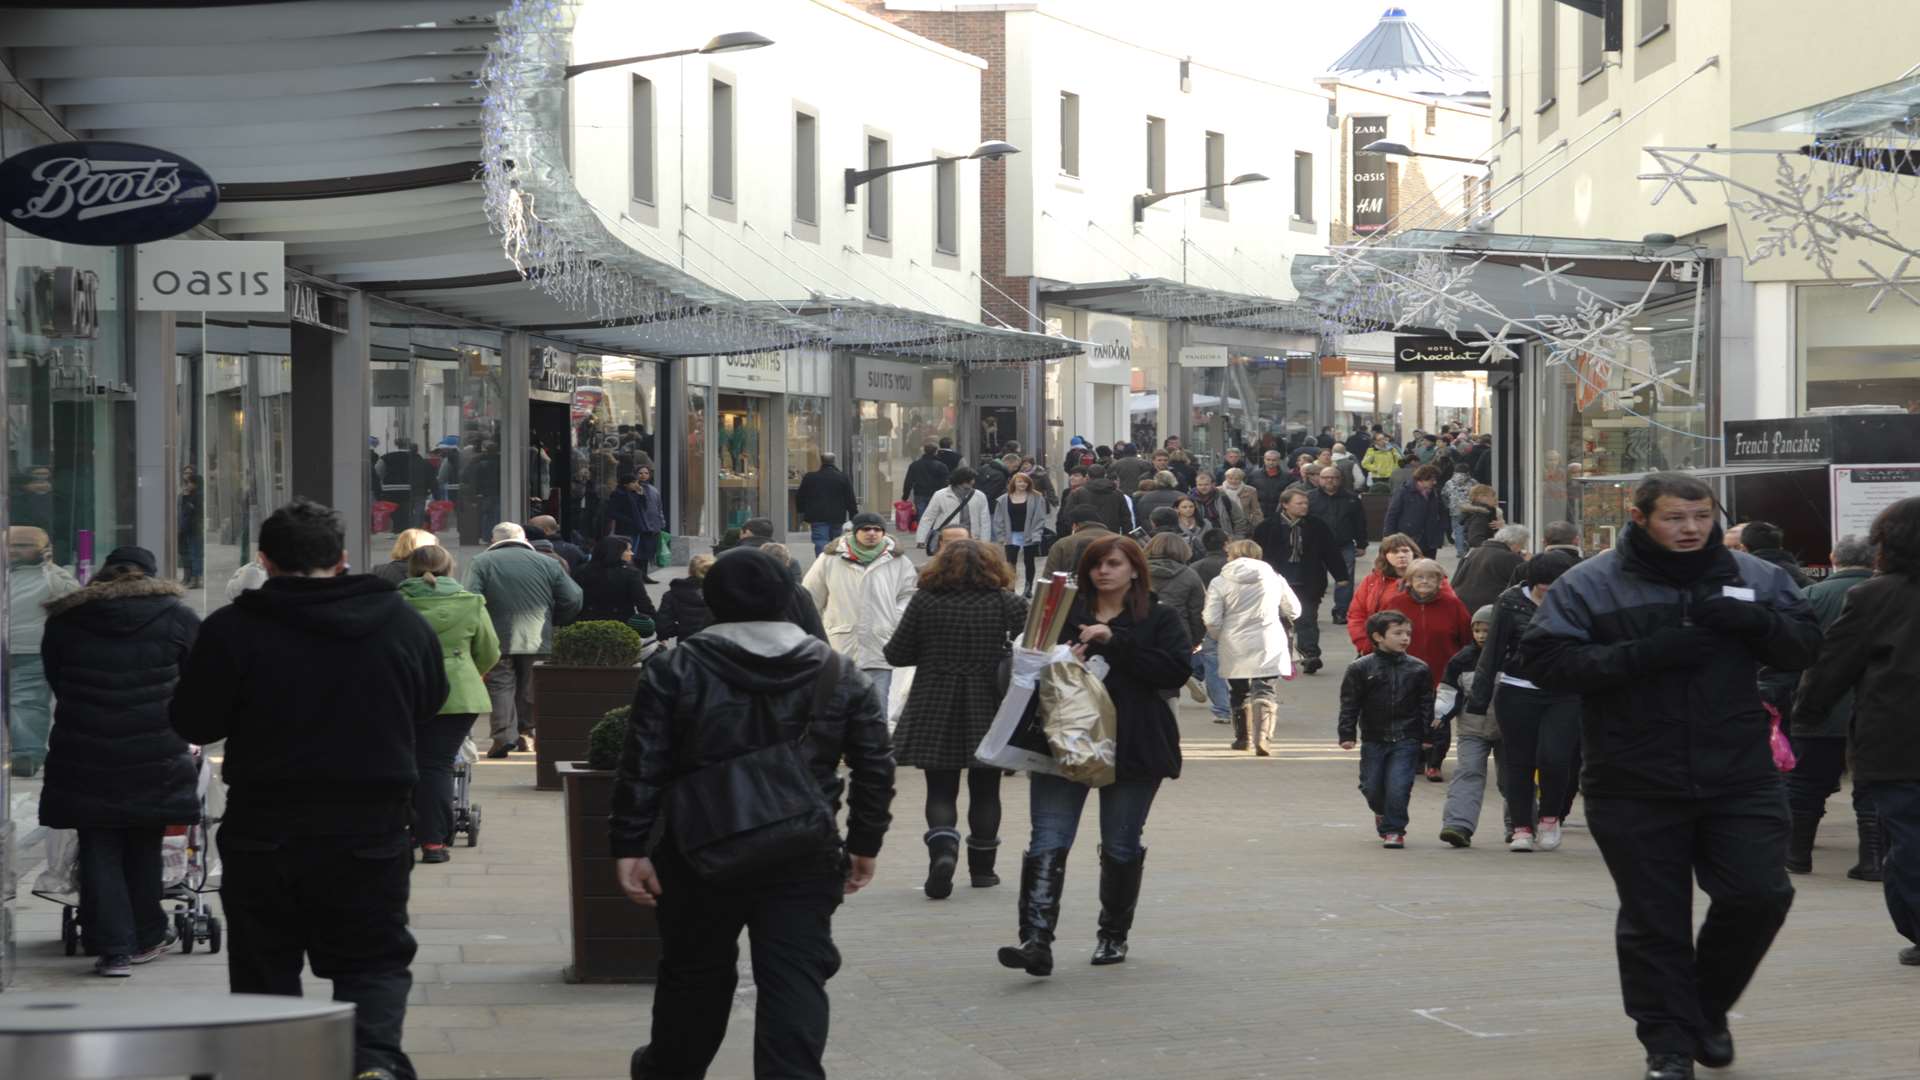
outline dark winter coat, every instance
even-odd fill
[[[1282,492],[1297,482],[1293,474],[1283,468],[1270,476],[1264,466],[1255,466],[1245,477],[1244,484],[1253,488],[1264,516],[1269,518],[1276,515],[1278,501]]]
[[[927,501],[938,491],[948,486],[951,469],[937,457],[922,456],[911,463],[906,471],[902,499],[908,501]]]
[[[1100,516],[1100,520],[1111,532],[1124,533],[1131,531],[1135,522],[1135,516],[1128,501],[1116,487],[1112,480],[1103,478],[1088,481],[1068,495],[1063,502],[1061,520],[1064,528],[1058,530],[1063,538],[1071,532],[1071,526],[1066,520],[1067,514],[1071,509],[1081,505],[1091,506]]]
[[[1494,602],[1495,611],[1487,640],[1480,653],[1465,711],[1477,715],[1487,715],[1501,672],[1512,670],[1519,647],[1538,609],[1526,585],[1515,585],[1501,592]]]
[[[997,459],[988,459],[977,471],[975,488],[995,502],[1004,495],[1011,475],[1005,466]]]
[[[297,836],[371,834],[403,830],[411,819],[417,729],[433,721],[449,693],[441,643],[433,629],[392,587],[366,574],[323,578],[275,577],[207,617],[173,698],[170,716],[175,731],[192,743],[227,740],[222,776],[230,788],[224,829]]]
[[[705,601],[701,581],[688,577],[671,580],[656,612],[656,635],[661,641],[689,637],[705,629],[712,621],[711,613]]]
[[[1920,780],[1920,739],[1915,738],[1915,703],[1920,697],[1920,603],[1920,579],[1902,573],[1883,573],[1858,583],[1845,594],[1842,612],[1828,631],[1818,659],[1803,677],[1795,702],[1797,714],[1822,717],[1831,713],[1849,690],[1854,694],[1849,753],[1856,783]]]
[[[655,608],[645,586],[642,572],[629,565],[597,566],[590,562],[573,573],[574,582],[580,587],[583,598],[576,621],[607,620],[624,623],[635,616],[655,617]]]
[[[1716,528],[1694,581],[1679,586],[1664,576],[1661,551],[1629,524],[1612,549],[1578,565],[1555,582],[1522,641],[1513,672],[1543,688],[1583,694],[1583,791],[1605,797],[1698,799],[1768,788],[1780,782],[1769,748],[1770,721],[1759,696],[1756,674],[1761,663],[1786,671],[1806,668],[1819,650],[1821,634],[1811,609],[1785,572],[1751,556],[1724,548]],[[1696,622],[1695,615],[1723,626],[1730,613],[1757,620],[1759,630],[1738,632]],[[1755,613],[1731,606],[1748,602],[1724,596],[1726,587],[1751,589]]]
[[[1451,532],[1451,520],[1441,499],[1438,484],[1427,495],[1422,495],[1417,485],[1409,481],[1393,494],[1382,528],[1384,536],[1403,532],[1426,552],[1437,552],[1447,541]]]
[[[1144,618],[1137,621],[1126,609],[1106,624],[1112,632],[1111,640],[1087,648],[1088,656],[1104,656],[1110,667],[1104,683],[1116,713],[1116,771],[1118,780],[1178,779],[1182,765],[1178,726],[1165,692],[1181,689],[1192,676],[1191,655],[1193,645],[1180,614],[1156,600]],[[1093,622],[1089,597],[1077,597],[1060,638],[1060,643],[1078,643],[1082,629]]]
[[[655,826],[665,813],[666,795],[676,778],[809,733],[804,745],[823,796],[837,814],[843,792],[848,796],[846,851],[857,856],[877,856],[891,819],[894,765],[882,699],[870,679],[845,661],[826,708],[814,717],[813,700],[821,667],[833,654],[831,648],[782,622],[731,622],[719,624],[648,661],[636,691],[614,788],[609,826],[613,858],[652,856]],[[838,852],[825,847],[818,851],[797,851],[794,861],[812,872]],[[675,822],[667,821],[666,844],[672,843]],[[837,771],[842,760],[850,767],[845,781]]]
[[[1161,508],[1174,509],[1180,500],[1188,497],[1184,491],[1177,489],[1155,488],[1154,490],[1134,498],[1134,516],[1141,526],[1148,527],[1154,510]]]
[[[1061,535],[1048,550],[1043,572],[1049,575],[1056,573],[1077,574],[1079,561],[1086,548],[1098,539],[1114,535],[1113,531],[1096,523],[1085,526],[1077,532]]]
[[[1223,553],[1203,555],[1192,563],[1192,568],[1199,578],[1203,588],[1211,584],[1212,580],[1219,575],[1228,560]]]
[[[820,468],[803,476],[796,492],[796,505],[802,520],[810,524],[823,523],[837,528],[858,512],[857,500],[850,479],[832,464],[822,464]]]
[[[1331,495],[1316,487],[1309,497],[1309,515],[1326,523],[1336,548],[1343,548],[1351,542],[1357,551],[1364,551],[1369,543],[1364,506],[1358,495],[1344,487],[1337,495]]]
[[[1161,603],[1180,613],[1185,623],[1191,644],[1198,644],[1204,639],[1206,631],[1203,619],[1206,597],[1206,583],[1202,581],[1191,565],[1161,558],[1148,558],[1152,589]]]
[[[1010,641],[1021,633],[1027,613],[1027,601],[1006,590],[920,590],[915,592],[883,652],[888,665],[915,668],[911,689],[894,732],[896,760],[901,764],[927,769],[958,769],[976,766],[974,752],[990,727],[1002,697],[996,681],[1000,664],[1009,654]]]
[[[200,620],[181,600],[185,589],[171,581],[143,577],[96,582],[49,603],[41,654],[47,681],[56,698],[39,813],[40,824],[53,828],[103,828],[186,824],[198,820],[197,768],[187,744],[170,726],[167,706],[200,629]]]
[[[1824,632],[1829,631],[1842,613],[1848,595],[1854,587],[1873,577],[1873,571],[1863,568],[1850,568],[1836,571],[1807,590],[1807,600]],[[1843,738],[1847,736],[1853,715],[1853,692],[1850,687],[1824,715],[1811,715],[1793,711],[1790,731],[1795,738],[1810,737]],[[1822,657],[1827,656],[1827,646],[1823,644]]]
[[[1476,504],[1462,503],[1460,516],[1466,532],[1467,547],[1470,552],[1491,541],[1496,529],[1494,524],[1496,516],[1495,511],[1491,508]]]
[[[1130,495],[1137,490],[1142,477],[1150,475],[1155,471],[1151,460],[1135,455],[1116,459],[1108,469],[1108,479],[1112,480],[1120,490]]]
[[[1804,590],[1813,584],[1813,580],[1805,571],[1795,556],[1783,549],[1773,548],[1748,551],[1753,557],[1776,566],[1783,570],[1793,581],[1796,586]]]
[[[1329,581],[1346,580],[1347,572],[1343,557],[1324,521],[1309,515],[1298,522],[1301,532],[1300,561],[1293,561],[1290,537],[1291,527],[1284,514],[1276,513],[1266,518],[1255,530],[1253,540],[1261,546],[1263,559],[1284,578],[1304,605],[1312,606],[1325,595]]]
[[[1472,549],[1459,564],[1451,582],[1455,592],[1470,612],[1476,612],[1482,607],[1494,602],[1508,586],[1516,570],[1527,562],[1525,555],[1514,551],[1505,543],[1490,540]]]
[[[1357,741],[1370,742],[1392,742],[1423,738],[1434,716],[1434,680],[1428,665],[1410,654],[1375,651],[1349,664],[1341,684],[1338,738],[1340,742]]]

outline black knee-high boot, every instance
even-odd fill
[[[1847,878],[1861,881],[1878,882],[1883,880],[1882,864],[1884,857],[1884,847],[1877,813],[1856,813],[1859,849],[1858,863],[1847,871]]]
[[[1146,852],[1144,847],[1132,861],[1119,862],[1102,851],[1100,857],[1100,882],[1099,891],[1101,904],[1096,945],[1091,962],[1096,967],[1124,962],[1127,954],[1127,939],[1134,917],[1139,895]]]
[[[1016,947],[1002,947],[998,952],[998,960],[1003,966],[1023,970],[1034,976],[1049,976],[1054,968],[1051,947],[1057,929],[1064,879],[1064,868],[1069,852],[1066,848],[1023,853],[1020,893],[1017,904],[1020,945]]]

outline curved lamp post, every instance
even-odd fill
[[[1145,208],[1161,201],[1181,195],[1250,183],[1268,181],[1270,177],[1259,173],[1244,173],[1222,183],[1214,184],[1160,193],[1138,194],[1133,197],[1133,221],[1137,226],[1144,221],[1144,212]]]
[[[1462,157],[1432,152],[1416,151],[1401,143],[1385,140],[1378,140],[1361,148],[1361,152],[1406,157],[1416,157],[1431,158],[1469,164],[1486,165],[1491,164],[1491,159]]]
[[[1020,153],[1020,149],[1007,142],[995,140],[981,143],[972,153],[961,156],[939,157],[922,161],[864,169],[844,169],[843,187],[844,203],[850,207],[856,203],[857,188],[877,178],[900,171],[966,159],[998,160],[1008,155]]]
[[[758,49],[773,44],[772,40],[754,32],[729,32],[718,35],[701,47],[669,51],[660,53],[570,65],[565,70],[565,78],[572,78],[584,72],[694,54],[714,54]]]

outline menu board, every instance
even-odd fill
[[[1832,536],[1835,541],[1851,536],[1865,539],[1876,516],[1889,505],[1902,499],[1920,496],[1920,466],[1904,464],[1829,465],[1832,514]]]

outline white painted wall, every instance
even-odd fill
[[[595,0],[581,6],[574,39],[574,62],[698,46],[720,32],[752,30],[776,43],[754,51],[680,58],[586,73],[572,80],[573,168],[577,188],[637,251],[676,265],[744,299],[796,300],[818,290],[978,321],[978,164],[959,163],[959,256],[935,255],[935,173],[931,166],[891,176],[891,242],[877,245],[866,238],[864,204],[842,204],[842,170],[865,165],[868,133],[889,138],[894,164],[969,153],[979,143],[980,60],[934,43],[833,0],[730,0],[726,4],[635,3],[630,0]],[[656,200],[651,207],[631,201],[630,85],[636,73],[653,81]],[[717,77],[734,83],[736,200],[729,204],[710,197],[710,80]],[[817,228],[798,227],[794,219],[794,115],[797,108],[817,114],[819,211]]]
[[[1007,13],[1008,138],[1027,152],[1008,160],[1008,274],[1071,282],[1097,282],[1137,275],[1180,280],[1183,230],[1199,250],[1187,250],[1186,280],[1228,291],[1292,297],[1288,262],[1293,255],[1324,252],[1331,218],[1328,173],[1334,134],[1325,124],[1329,95],[1316,86],[1209,67],[1204,53],[1191,61],[1189,93],[1180,88],[1180,60],[1153,23],[1135,23],[1129,36],[1086,28],[1040,10]],[[1176,197],[1148,209],[1140,231],[1133,228],[1131,199],[1147,188],[1146,124],[1150,115],[1167,121],[1166,189],[1176,190],[1205,184],[1205,132],[1226,134],[1225,177],[1259,171],[1271,180],[1227,189],[1225,214],[1203,207],[1203,194]],[[1060,94],[1080,95],[1080,166],[1077,178],[1061,172]],[[1316,174],[1312,222],[1292,222],[1294,151],[1314,153]],[[1165,23],[1179,23],[1177,10],[1168,6]]]

